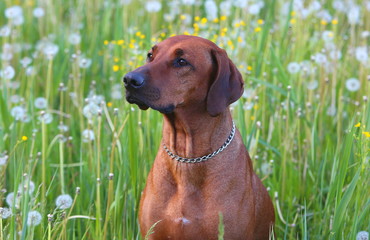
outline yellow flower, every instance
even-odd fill
[[[114,65],[113,68],[114,73],[115,72],[119,71],[120,67],[118,65]]]
[[[230,46],[234,45],[233,44],[231,40],[228,40],[227,44]]]
[[[167,33],[163,32],[159,35],[163,38],[167,35],[165,34]]]
[[[119,60],[119,58],[115,57],[114,60],[114,62],[118,62]]]
[[[359,126],[360,128],[361,124],[359,121],[354,127],[358,128]]]
[[[222,32],[227,32],[228,30],[226,27],[222,29]]]
[[[363,135],[365,135],[365,137],[370,138],[370,132],[362,132]]]
[[[262,25],[264,22],[264,20],[262,19],[258,19],[257,22],[258,24]]]
[[[201,20],[200,19],[200,17],[199,16],[195,16],[194,20],[197,21]]]
[[[238,40],[239,44],[240,43],[244,40],[239,36],[237,40]]]
[[[320,23],[322,24],[320,25],[326,25],[327,23],[327,21],[323,19],[322,19]]]
[[[224,15],[220,17],[221,22],[222,21],[224,21],[228,18]]]
[[[206,24],[208,20],[206,19],[208,18],[202,18],[201,21],[202,24]]]
[[[113,40],[112,39],[111,44],[116,44],[116,42],[117,41]]]
[[[235,27],[237,28],[240,27],[240,23],[235,23]]]
[[[141,32],[139,31],[138,32],[137,31],[135,35],[137,36],[140,36],[141,34]]]
[[[253,30],[256,32],[260,32],[262,29],[259,27],[257,27]]]
[[[118,40],[117,43],[117,45],[123,45],[124,44],[124,40]]]
[[[183,34],[185,35],[189,35],[191,34],[187,31],[184,31]]]
[[[295,16],[296,14],[295,10],[294,12],[293,10],[291,13],[291,16]]]
[[[254,105],[253,109],[254,107],[254,110],[256,110],[260,107],[257,105],[258,104]]]
[[[256,117],[252,116],[249,118],[253,121],[256,119],[254,118]]]
[[[240,23],[242,26],[246,26],[245,22],[242,20],[241,19]]]
[[[131,49],[135,47],[133,43],[130,43],[129,45],[129,49],[130,47]]]
[[[334,25],[338,24],[338,20],[337,19],[333,19],[331,23]]]
[[[142,39],[143,39],[147,36],[143,34],[139,37]]]
[[[104,45],[108,45],[109,43],[108,39],[107,41],[106,39],[104,42]]]
[[[251,66],[247,66],[247,70],[250,71],[252,70],[252,67]]]
[[[27,141],[28,139],[28,137],[26,136],[22,136],[22,141]]]
[[[186,15],[180,15],[180,19],[183,20],[187,19],[186,18]]]
[[[296,19],[292,18],[290,21],[291,24],[295,24],[296,23]]]
[[[107,107],[112,107],[113,103],[112,105],[112,102],[108,102],[107,105]]]
[[[214,23],[218,23],[220,21],[218,20],[220,19],[217,18],[213,19],[213,21]]]

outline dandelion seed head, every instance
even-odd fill
[[[10,36],[11,32],[11,28],[7,25],[6,25],[0,28],[0,37],[6,37]]]
[[[317,80],[313,80],[306,83],[306,85],[307,89],[312,90],[316,89],[318,86],[318,82]]]
[[[2,166],[6,164],[8,159],[8,155],[3,155],[5,156],[0,156],[0,166]]]
[[[13,204],[15,208],[19,209],[20,203],[20,196],[17,195],[15,196],[14,192],[9,193],[6,197],[6,202],[11,209],[13,206]]]
[[[42,219],[42,215],[39,212],[34,210],[35,211],[31,211],[28,213],[27,220],[27,225],[30,226],[36,226],[40,224]]]
[[[359,90],[361,85],[359,80],[355,78],[351,78],[345,81],[347,82],[345,83],[347,90],[351,91],[352,92],[358,91]]]
[[[90,142],[94,140],[95,138],[94,132],[93,131],[89,129],[86,129],[82,131],[82,141],[85,142]]]
[[[65,194],[58,196],[56,200],[56,204],[57,208],[62,209],[66,209],[71,207],[73,202],[73,201],[72,197],[68,194]]]
[[[295,62],[292,62],[288,64],[287,69],[289,73],[294,74],[299,72],[300,71],[300,67],[299,63]]]
[[[162,6],[161,2],[157,1],[150,1],[146,2],[145,8],[148,12],[152,13],[159,12],[161,10]]]
[[[24,191],[28,191],[29,194],[32,194],[33,193],[35,189],[35,185],[33,181],[29,180],[28,180],[27,176],[26,178],[23,182],[19,184],[18,189],[18,190],[20,193],[24,193]]]
[[[16,106],[12,108],[10,112],[11,116],[16,120],[22,120],[26,115],[26,111],[23,107],[19,106]]]
[[[213,0],[207,0],[204,5],[205,7],[207,18],[210,20],[216,19],[218,16],[218,8],[216,4]]]
[[[49,43],[44,46],[43,51],[44,54],[49,60],[55,57],[56,54],[58,53],[59,49],[58,45],[51,43]]]
[[[79,64],[80,68],[84,68],[85,69],[89,67],[90,67],[90,66],[92,62],[92,60],[88,58],[80,58],[79,60]]]
[[[367,47],[365,46],[361,46],[363,47],[357,47],[355,51],[355,53],[356,59],[364,64],[367,62],[368,58]]]
[[[38,118],[38,120],[45,123],[46,124],[50,124],[52,122],[53,118],[52,114],[48,113],[43,113],[45,114],[41,114]]]
[[[10,66],[6,66],[5,69],[4,67],[2,71],[0,71],[0,77],[1,77],[8,80],[12,79],[15,75],[15,71],[13,67],[9,65]]]
[[[6,9],[5,10],[5,16],[9,19],[15,19],[23,16],[23,11],[21,7],[19,6],[13,6],[11,7],[10,7]]]
[[[369,240],[369,233],[366,231],[361,231],[359,232],[358,232],[356,236],[356,240]]]
[[[48,106],[46,98],[42,97],[37,97],[39,98],[36,98],[34,103],[35,107],[39,109],[43,109],[47,108],[47,104]]]
[[[69,43],[73,44],[71,45],[76,45],[80,43],[81,41],[81,35],[77,33],[73,33],[69,35],[68,38]]]
[[[12,212],[10,208],[6,208],[0,207],[0,218],[5,219],[9,218],[12,214]]]
[[[38,7],[34,9],[33,12],[34,17],[38,18],[42,18],[45,14],[45,12],[43,8],[39,7]]]

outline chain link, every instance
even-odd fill
[[[163,147],[167,153],[171,158],[183,163],[197,163],[204,162],[215,156],[221,152],[228,147],[228,146],[232,141],[234,137],[235,133],[236,130],[234,120],[231,132],[224,144],[218,149],[212,153],[202,156],[203,157],[189,158],[181,157],[173,153],[163,144]]]

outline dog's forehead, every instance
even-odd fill
[[[152,47],[153,52],[154,51],[159,50],[157,51],[162,51],[163,50],[170,53],[175,52],[182,50],[185,54],[187,53],[202,52],[206,51],[210,49],[219,49],[217,45],[209,40],[200,37],[185,35],[179,35],[177,36],[171,37],[163,41]]]

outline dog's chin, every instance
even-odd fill
[[[153,104],[147,103],[146,101],[140,100],[136,98],[131,96],[127,96],[126,99],[129,103],[134,104],[135,104],[142,110],[147,110],[149,107],[153,109],[158,111],[163,114],[170,114],[174,112],[175,106],[172,104],[165,106],[157,106]]]

